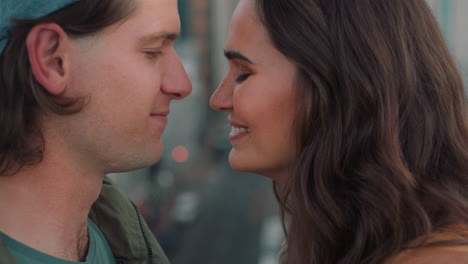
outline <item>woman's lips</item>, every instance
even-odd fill
[[[248,135],[250,132],[250,128],[246,126],[238,124],[234,122],[230,122],[231,126],[231,130],[229,134],[229,138],[232,142],[232,140],[236,140]]]

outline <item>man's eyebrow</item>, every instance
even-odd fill
[[[224,54],[227,59],[230,60],[239,60],[244,61],[250,64],[253,64],[254,62],[238,51],[232,50],[224,50]]]
[[[179,33],[171,32],[165,32],[161,33],[157,33],[144,36],[139,39],[139,43],[148,43],[155,42],[163,40],[169,40],[174,41],[179,38],[180,34]]]

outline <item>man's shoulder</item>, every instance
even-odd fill
[[[12,255],[7,248],[2,239],[0,235],[0,263],[3,264],[14,264],[16,263]]]
[[[141,215],[136,206],[115,187],[110,179],[106,177],[103,182],[102,190],[97,200],[93,205],[89,215],[92,220],[98,227],[104,235],[116,259],[116,260],[123,259],[127,261],[140,259],[145,259],[151,256],[156,263],[169,263],[165,254]]]
[[[112,180],[108,176],[104,176],[103,182],[100,194],[98,198],[93,206],[104,204],[108,206],[117,207],[124,207],[125,209],[134,210],[132,202],[124,195],[120,191],[114,184]]]

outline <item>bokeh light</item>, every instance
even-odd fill
[[[189,155],[189,151],[185,147],[181,146],[176,146],[172,151],[172,157],[176,162],[181,163],[186,162],[188,159]]]

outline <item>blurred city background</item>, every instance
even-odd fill
[[[182,38],[176,42],[176,48],[193,83],[193,93],[186,99],[172,103],[169,122],[163,137],[165,149],[162,159],[152,167],[130,173],[112,174],[111,177],[125,194],[136,203],[173,264],[271,264],[276,263],[276,258],[283,236],[275,199],[272,190],[272,181],[261,176],[233,171],[227,162],[230,146],[228,135],[230,129],[226,113],[217,113],[208,107],[209,98],[228,67],[223,55],[223,49],[228,30],[230,17],[237,2],[236,0],[178,0],[182,26]],[[464,15],[468,8],[468,0],[427,0],[433,9],[453,53],[462,72],[465,83],[468,79],[468,16]]]

